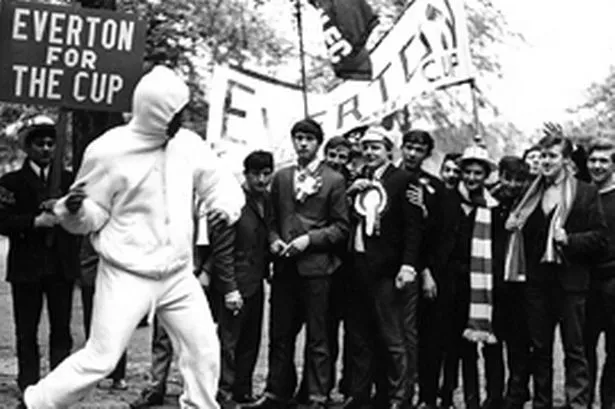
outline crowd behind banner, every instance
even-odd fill
[[[505,156],[496,164],[483,146],[474,145],[445,155],[437,177],[421,168],[436,146],[430,133],[416,128],[403,134],[399,167],[392,162],[393,140],[387,130],[373,125],[326,139],[320,125],[312,119],[300,120],[289,131],[297,162],[276,171],[272,153],[255,150],[244,159],[241,210],[235,217],[220,211],[225,192],[235,194],[232,180],[210,172],[202,196],[193,195],[183,220],[192,230],[194,274],[203,288],[214,319],[220,348],[195,343],[178,324],[187,320],[171,314],[197,296],[188,290],[178,295],[179,287],[198,284],[194,277],[181,281],[171,265],[159,269],[155,252],[147,259],[127,260],[128,253],[108,254],[114,243],[101,236],[91,242],[67,231],[68,222],[103,233],[107,222],[139,246],[140,257],[147,253],[152,240],[143,229],[130,233],[140,220],[122,226],[113,209],[139,195],[152,193],[159,180],[164,191],[171,189],[162,163],[142,155],[145,131],[167,132],[169,140],[149,147],[153,159],[173,154],[188,137],[179,130],[178,113],[188,97],[175,91],[161,96],[176,104],[171,112],[149,117],[144,105],[124,132],[132,131],[140,143],[123,148],[134,167],[119,179],[124,169],[107,167],[105,175],[133,187],[126,196],[116,196],[93,214],[92,206],[107,197],[89,185],[111,189],[94,169],[106,158],[99,142],[96,155],[89,153],[79,174],[84,183],[71,186],[72,174],[62,172],[63,200],[49,198],[49,183],[56,136],[53,121],[39,115],[25,123],[21,143],[28,156],[21,168],[0,178],[0,233],[9,236],[8,274],[13,302],[19,388],[25,395],[24,408],[52,407],[39,402],[71,402],[83,391],[65,392],[54,373],[82,374],[82,390],[108,375],[113,389],[126,389],[126,353],[97,348],[105,337],[121,339],[138,325],[104,334],[97,320],[106,320],[104,308],[121,308],[110,277],[118,271],[136,272],[129,279],[143,280],[159,298],[144,303],[142,311],[153,319],[152,382],[130,406],[144,408],[164,403],[169,368],[176,349],[186,389],[179,402],[188,408],[193,398],[210,394],[197,375],[216,369],[215,402],[223,408],[389,408],[451,409],[461,365],[463,397],[467,409],[521,409],[530,399],[535,409],[553,408],[554,329],[559,325],[564,352],[566,408],[586,409],[599,400],[603,409],[615,409],[615,143],[597,138],[584,153],[553,127],[523,157]],[[81,286],[87,347],[66,360],[73,346],[70,332],[72,291],[76,282]],[[44,297],[50,319],[49,362],[54,372],[41,381],[37,332]],[[268,332],[266,385],[263,395],[254,396],[253,377],[264,330]],[[296,338],[303,327],[306,337],[302,370],[294,364]],[[601,332],[606,332],[606,359],[598,382],[597,347]],[[167,212],[151,222],[156,234],[178,222]],[[105,210],[110,218],[106,223],[86,219]],[[264,302],[269,302],[269,327],[263,328]],[[153,70],[159,75],[148,83],[151,88],[169,73]],[[144,209],[125,205],[123,210],[134,216]],[[203,358],[221,365],[198,367]],[[155,92],[142,94],[155,106]],[[497,171],[497,183],[488,185],[492,173]],[[127,319],[142,310],[125,310]],[[484,372],[478,369],[483,356]]]

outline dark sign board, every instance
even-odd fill
[[[132,92],[142,73],[145,38],[145,24],[134,15],[106,10],[5,1],[0,8],[0,100],[19,103],[57,105],[69,108],[89,109],[111,111],[130,111]]]

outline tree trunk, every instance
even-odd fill
[[[73,169],[76,171],[80,166],[84,150],[91,141],[112,127],[119,125],[123,123],[123,117],[121,112],[88,111],[84,110],[73,110],[73,119],[72,123],[73,127]],[[79,2],[83,8],[94,8],[116,10],[116,0],[80,0]]]

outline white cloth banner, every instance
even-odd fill
[[[357,126],[377,121],[407,104],[415,97],[425,92],[467,81],[473,77],[463,0],[413,0],[407,7],[397,22],[370,53],[375,77],[370,81],[345,81],[325,94],[309,94],[310,116],[322,124],[327,137],[340,134]],[[278,165],[288,162],[293,155],[289,134],[292,124],[303,117],[303,100],[300,88],[271,78],[236,68],[219,66],[215,69],[211,91],[208,130],[208,139],[215,143],[217,149],[226,154],[241,154],[240,162],[249,151],[259,148],[273,151]]]

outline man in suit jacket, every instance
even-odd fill
[[[65,232],[58,224],[58,220],[51,211],[54,200],[50,195],[50,181],[55,172],[61,172],[61,193],[66,193],[73,177],[70,173],[52,166],[55,150],[56,132],[52,120],[43,116],[37,116],[27,121],[22,134],[23,147],[28,155],[21,169],[4,175],[0,180],[0,234],[8,236],[10,244],[7,268],[7,281],[11,284],[18,364],[18,385],[21,391],[39,381],[39,352],[37,338],[39,321],[44,298],[46,298],[50,324],[49,363],[51,368],[57,366],[70,352],[72,345],[70,327],[73,285],[79,273],[78,238]]]
[[[404,336],[408,324],[405,319],[409,299],[413,299],[416,310],[416,294],[418,290],[415,267],[418,261],[423,225],[423,216],[420,208],[411,203],[406,194],[412,180],[408,173],[392,165],[389,159],[392,143],[384,129],[370,127],[361,140],[365,156],[366,174],[349,188],[349,195],[355,195],[355,216],[353,220],[351,251],[354,264],[354,273],[346,328],[351,357],[349,396],[344,404],[345,408],[359,408],[369,403],[372,382],[377,384],[375,407],[396,409],[406,407],[410,395],[408,378],[409,374],[408,356]]]
[[[507,278],[527,272],[526,300],[534,370],[534,392],[533,405],[535,409],[551,408],[553,403],[553,347],[555,326],[560,325],[566,364],[565,379],[566,405],[573,409],[587,408],[589,398],[589,378],[583,338],[586,298],[590,280],[590,268],[596,258],[600,257],[606,246],[606,226],[599,196],[596,187],[576,179],[568,164],[572,150],[572,143],[561,135],[548,135],[538,143],[541,150],[541,174],[532,184],[519,204],[512,212],[507,222],[507,228],[512,232],[511,241],[507,256]],[[524,249],[525,261],[521,257],[522,253]],[[526,270],[519,269],[525,263]]]
[[[244,404],[253,403],[252,386],[252,377],[258,356],[260,344],[264,302],[264,279],[270,277],[269,266],[270,262],[268,237],[268,228],[271,216],[271,204],[268,188],[272,178],[274,166],[272,153],[263,151],[256,151],[249,154],[244,161],[244,170],[245,182],[243,186],[246,202],[239,219],[235,225],[234,256],[234,275],[244,305],[236,312],[224,307],[224,296],[214,289],[214,301],[220,305],[217,309],[218,333],[221,344],[221,373],[219,387],[219,400],[223,407],[232,407],[234,403]]]
[[[417,374],[419,385],[419,403],[430,407],[436,405],[441,366],[443,361],[444,343],[447,339],[442,333],[447,330],[444,325],[446,312],[444,307],[450,298],[447,288],[450,283],[444,278],[443,271],[430,261],[429,255],[438,248],[444,234],[442,222],[445,218],[442,213],[442,208],[450,193],[439,179],[422,169],[423,163],[431,154],[435,146],[434,138],[427,132],[419,129],[413,129],[403,135],[401,149],[403,157],[401,168],[410,173],[413,179],[413,185],[408,192],[408,197],[423,208],[423,215],[426,220],[426,227],[422,240],[420,256],[416,267],[419,272],[420,291],[418,295],[418,311],[414,311],[410,308],[405,315],[407,320],[405,336],[409,362],[409,389],[413,392]],[[414,320],[419,325],[413,325]]]
[[[266,392],[256,407],[271,408],[284,407],[293,396],[296,385],[296,372],[293,364],[295,339],[302,325],[306,324],[306,356],[308,371],[302,375],[307,378],[308,408],[325,408],[330,377],[330,361],[327,331],[331,275],[342,263],[334,248],[345,241],[348,233],[348,219],[344,177],[317,159],[317,152],[323,140],[323,133],[319,124],[309,118],[295,124],[291,131],[292,140],[298,159],[297,164],[280,170],[275,174],[272,182],[271,195],[273,207],[273,220],[270,235],[270,248],[275,257],[271,299],[269,369]]]

